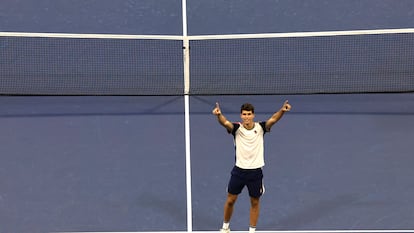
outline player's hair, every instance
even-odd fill
[[[248,111],[252,111],[250,112],[254,113],[254,106],[252,104],[248,103],[244,103],[241,107],[240,114],[243,110]]]

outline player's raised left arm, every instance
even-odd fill
[[[288,102],[288,100],[286,100],[281,108],[270,117],[266,122],[266,130],[269,131],[270,131],[271,127],[277,122],[281,119],[285,112],[286,112],[290,111],[291,107],[291,106]]]

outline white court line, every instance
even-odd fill
[[[391,229],[389,230],[283,230],[277,231],[279,230],[271,231],[255,231],[258,233],[410,233],[414,232],[414,230],[403,230]],[[86,232],[49,232],[52,233],[189,233],[189,231],[148,231],[142,232],[136,231],[138,232],[93,232],[90,231]],[[218,230],[216,231],[193,231],[190,233],[217,233],[220,231]],[[230,231],[233,233],[248,233],[248,231]]]

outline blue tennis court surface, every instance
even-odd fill
[[[288,99],[293,108],[266,136],[264,179],[266,191],[262,199],[257,233],[379,233],[414,232],[414,193],[413,176],[414,100],[413,1],[367,0],[318,0],[260,1],[242,0],[187,1],[175,0],[140,1],[125,0],[75,1],[19,1],[3,0],[0,10],[0,143],[0,233],[94,232],[212,233],[221,228],[227,181],[234,163],[233,139],[210,113],[218,101],[228,120],[239,121],[239,108],[245,101],[256,105],[256,121],[266,120]],[[232,233],[245,233],[248,228],[249,201],[245,190],[239,197],[231,223]],[[230,39],[229,35],[244,37]]]
[[[253,96],[195,96],[190,98],[191,163],[193,226],[194,231],[214,231],[220,227],[227,180],[234,161],[232,138],[217,122],[211,111],[217,101],[228,118],[233,121],[239,121],[239,106],[246,101],[256,105],[256,120],[266,120],[287,98],[294,108],[266,136],[265,194],[262,200],[262,210],[258,228],[263,231],[288,230],[372,230],[414,229],[412,205],[414,201],[412,141],[414,134],[413,116],[414,96],[409,94],[396,94]],[[1,232],[87,232],[186,231],[185,147],[184,132],[184,97],[167,96],[151,97],[45,97],[1,96],[1,133],[0,202]],[[232,222],[232,229],[239,231],[245,230],[248,217],[247,193],[243,192],[238,201]]]
[[[183,108],[181,99],[176,97],[155,98],[101,97],[1,97],[1,155],[0,181],[2,189],[0,194],[1,222],[0,232],[42,232],[78,230],[87,231],[117,231],[124,230],[181,229],[185,228],[185,180],[185,159],[183,155],[184,141],[183,132]]]
[[[218,97],[200,98],[193,101],[192,110],[196,111],[198,105],[210,105],[216,101],[220,101],[221,107],[230,119],[239,119],[239,102],[251,101],[256,105],[257,119],[265,119],[282,104],[284,99],[289,99],[293,109],[274,127],[272,132],[266,136],[266,149],[265,184],[267,188],[262,203],[262,216],[259,222],[261,229],[299,230],[322,229],[412,229],[412,198],[413,190],[410,184],[413,172],[411,166],[413,159],[410,150],[413,133],[412,114],[413,94],[392,94],[390,95],[336,95],[237,97]],[[195,221],[195,226],[201,229],[209,229],[216,220],[213,214],[205,216],[203,205],[208,207],[208,213],[221,213],[221,201],[215,193],[226,186],[229,164],[233,163],[231,137],[216,123],[214,117],[201,115],[192,116],[192,129],[196,132],[207,122],[212,125],[202,134],[193,133],[192,141],[194,168],[194,199],[200,202],[194,207],[195,215],[207,221]],[[244,230],[248,213],[248,199],[236,203],[236,214],[232,222],[233,228]],[[214,172],[211,167],[215,167],[225,172]],[[215,165],[205,166],[211,162],[213,156]],[[203,157],[203,151],[208,151],[208,155]],[[211,190],[210,186],[217,187]]]

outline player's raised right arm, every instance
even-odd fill
[[[225,128],[226,128],[228,132],[231,132],[233,129],[233,124],[229,121],[226,118],[222,113],[220,107],[218,103],[216,103],[216,105],[212,112],[213,114],[217,116],[217,119],[220,124]]]

